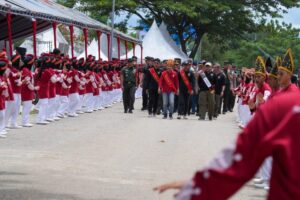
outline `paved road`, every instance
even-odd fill
[[[172,199],[173,192],[160,195],[152,192],[152,188],[159,184],[174,180],[190,178],[195,170],[203,166],[223,147],[231,143],[238,132],[234,119],[234,114],[221,116],[219,120],[211,122],[207,121],[198,121],[196,117],[186,120],[163,120],[159,117],[149,119],[145,112],[137,111],[133,114],[123,114],[121,104],[117,104],[112,108],[94,113],[82,115],[77,118],[67,118],[49,125],[11,131],[6,139],[0,139],[0,200],[69,200],[73,199],[80,200],[149,200]],[[239,200],[257,200],[264,199],[264,192],[253,189],[250,184],[232,199]],[[138,100],[136,107],[142,103]]]

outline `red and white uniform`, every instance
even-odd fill
[[[71,84],[69,92],[69,102],[68,115],[72,117],[77,116],[76,111],[79,106],[80,100],[78,92],[79,90],[79,86],[81,81],[79,77],[79,73],[78,70],[74,69],[69,72],[69,76],[71,79]]]
[[[300,91],[297,92],[288,92],[283,94],[279,94],[261,106],[257,111],[253,119],[238,137],[234,146],[223,150],[221,155],[210,162],[209,166],[195,174],[191,181],[184,187],[177,197],[177,200],[194,200],[217,199],[227,199],[237,191],[255,175],[260,166],[267,157],[273,156],[273,167],[268,200],[281,200],[300,199],[300,161],[299,157],[300,143],[299,125],[300,121]]]
[[[0,134],[1,136],[5,129],[5,100],[8,95],[7,84],[5,80],[5,79],[7,79],[2,76],[0,76]]]
[[[22,71],[22,76],[21,81],[22,79],[21,94],[21,98],[23,103],[22,116],[22,125],[25,126],[31,126],[29,122],[30,110],[31,112],[32,105],[32,101],[34,98],[34,89],[35,91],[33,76],[32,72],[27,68],[23,68]]]

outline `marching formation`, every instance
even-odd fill
[[[217,119],[220,113],[232,112],[235,104],[235,95],[234,90],[237,86],[238,79],[236,67],[227,62],[222,70],[220,63],[215,63],[214,65],[210,62],[203,61],[199,62],[193,62],[193,60],[188,60],[183,62],[179,59],[161,61],[150,57],[146,57],[146,65],[138,69],[140,84],[142,88],[143,105],[141,110],[147,110],[150,118],[162,114],[164,119],[168,118],[173,119],[174,113],[178,112],[177,119],[188,119],[188,116],[196,115],[201,120],[210,120]],[[125,89],[130,82],[131,84],[136,72],[131,73],[126,69],[121,74],[123,84]],[[126,113],[127,108],[126,105],[124,108]]]
[[[0,137],[6,137],[7,131],[11,129],[15,129],[23,127],[33,127],[28,118],[33,110],[33,104],[38,113],[36,119],[36,124],[45,125],[57,120],[67,117],[75,117],[83,113],[88,113],[110,107],[115,103],[122,101],[122,94],[120,80],[120,69],[128,64],[124,61],[114,60],[111,62],[96,61],[94,56],[88,56],[87,60],[83,59],[69,58],[61,54],[57,48],[50,54],[43,54],[37,59],[32,55],[26,54],[26,49],[22,48],[17,48],[16,53],[9,61],[4,50],[0,54],[0,116]],[[17,124],[17,119],[21,109],[21,124]]]

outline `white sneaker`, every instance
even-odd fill
[[[21,126],[25,127],[32,127],[34,125],[32,124],[28,123]]]
[[[86,112],[80,111],[75,112],[78,114],[84,114]]]
[[[0,136],[0,138],[6,138],[7,137],[4,133],[3,135],[1,131]]]
[[[261,189],[263,189],[270,186],[266,183],[264,182],[260,184],[254,184],[255,187]]]
[[[100,107],[100,110],[104,110],[105,108],[104,107]]]
[[[58,117],[54,117],[55,122],[56,121],[59,121],[61,119]]]
[[[35,124],[42,125],[48,125],[50,123],[46,121],[41,121],[43,122],[38,122]]]
[[[54,119],[52,119],[48,118],[48,119],[45,120],[49,122],[54,122]]]
[[[253,180],[254,184],[261,184],[265,181],[261,178],[256,178]]]
[[[9,129],[21,129],[23,127],[16,125],[12,125],[14,126],[10,126]]]
[[[86,110],[88,111],[85,111],[85,113],[92,113],[94,111],[90,110]]]
[[[183,116],[183,119],[188,119],[188,117],[187,116]]]

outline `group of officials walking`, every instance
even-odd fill
[[[126,114],[128,111],[132,114],[134,98],[133,91],[139,84],[142,88],[142,111],[147,110],[150,118],[163,113],[163,119],[169,118],[173,120],[173,115],[177,112],[177,119],[187,119],[191,115],[197,115],[200,120],[212,120],[217,118],[221,113],[232,112],[235,104],[235,95],[234,90],[238,83],[238,79],[235,67],[227,61],[223,69],[219,63],[213,64],[205,61],[195,62],[188,60],[183,62],[179,59],[161,61],[150,57],[146,57],[146,64],[141,68],[135,68],[136,58],[133,58],[133,64],[123,69],[121,73],[121,82],[123,86],[124,110]],[[126,103],[130,101],[130,106]]]

